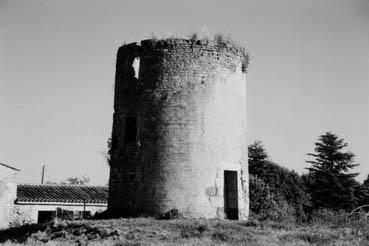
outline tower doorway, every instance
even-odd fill
[[[234,220],[238,220],[238,186],[237,171],[224,171],[224,210],[225,208],[226,219]]]

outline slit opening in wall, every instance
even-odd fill
[[[226,218],[227,219],[234,220],[238,220],[238,186],[237,171],[224,171],[224,207]]]
[[[137,80],[139,77],[140,61],[140,57],[135,57],[132,63],[132,67],[134,70],[134,76]]]
[[[125,143],[134,143],[136,142],[137,128],[137,117],[135,116],[126,118],[124,135],[124,139]]]

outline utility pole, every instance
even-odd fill
[[[45,165],[42,165],[42,171],[41,184],[45,183],[44,182],[44,177],[45,169]]]

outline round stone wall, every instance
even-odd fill
[[[227,218],[246,219],[248,215],[248,181],[246,127],[246,78],[247,56],[243,49],[237,46],[213,41],[196,41],[181,39],[147,40],[126,45],[119,48],[117,56],[112,140],[109,201],[108,210],[112,215],[119,216],[157,215],[175,208],[186,217]]]

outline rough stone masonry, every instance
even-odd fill
[[[248,56],[244,49],[231,43],[203,40],[168,39],[164,40],[146,40],[121,46],[117,54],[115,85],[115,92],[110,171],[108,211],[112,216],[155,216],[174,209],[178,210],[183,216],[193,218],[214,218],[247,219],[249,210],[248,205],[248,176],[246,130],[246,70],[248,63]]]

